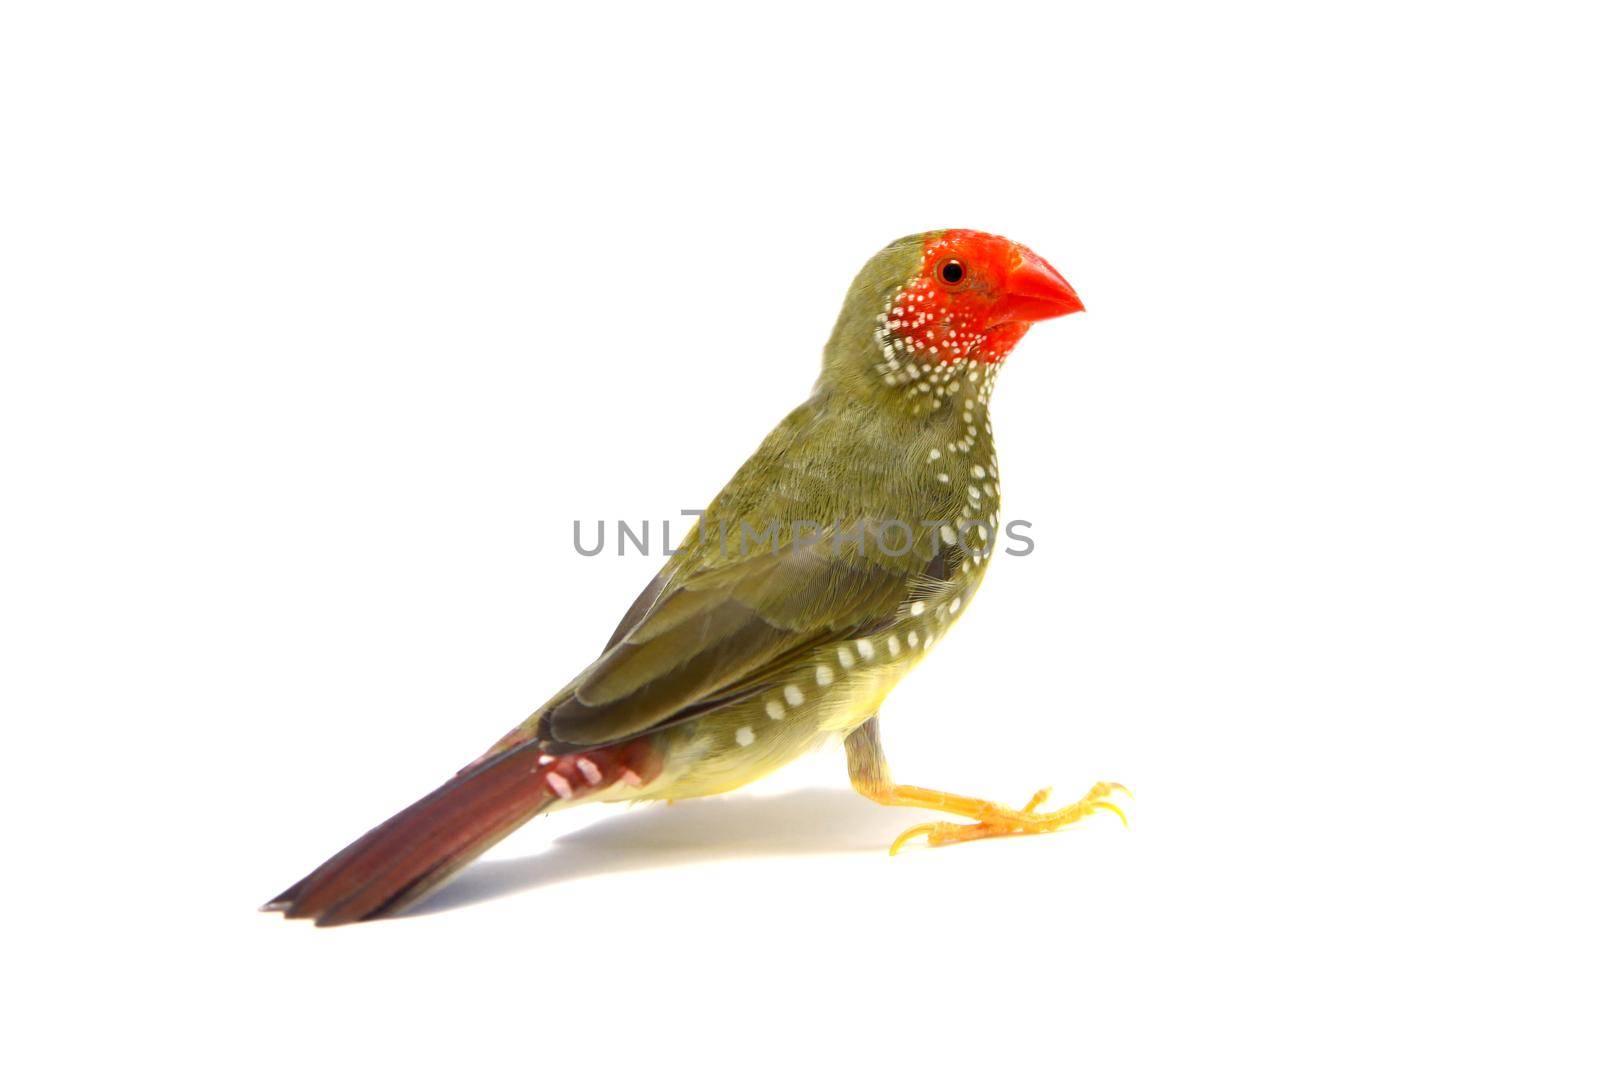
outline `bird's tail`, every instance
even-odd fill
[[[472,860],[533,817],[556,803],[585,798],[619,784],[636,787],[653,774],[652,753],[637,742],[557,757],[544,753],[537,741],[529,741],[475,763],[426,796],[366,833],[262,908],[282,912],[288,917],[312,919],[319,926],[339,925],[392,915],[439,887]]]

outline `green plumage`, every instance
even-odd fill
[[[968,528],[969,554],[949,537],[965,523],[990,521],[999,504],[984,400],[992,367],[961,366],[938,391],[907,390],[886,380],[881,321],[887,302],[919,268],[927,234],[895,242],[872,259],[854,280],[826,350],[821,375],[811,396],[779,424],[712,502],[606,652],[531,718],[517,736],[541,736],[556,751],[573,751],[661,730],[669,750],[686,746],[748,762],[750,775],[731,767],[656,786],[665,795],[731,788],[827,735],[855,727],[949,623],[952,598],[977,586],[986,564],[986,543]],[[917,619],[909,613],[919,601],[941,604],[945,612]]]

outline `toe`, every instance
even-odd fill
[[[1046,787],[1037,791],[1026,805],[1021,809],[1023,813],[1031,813],[1047,801],[1051,795],[1052,791],[1050,787]]]

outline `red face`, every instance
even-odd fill
[[[942,363],[963,357],[996,364],[1005,358],[1033,322],[1084,310],[1073,288],[1049,264],[1023,246],[1000,237],[971,230],[948,230],[927,239],[919,274],[897,293],[888,312],[888,330],[920,359]]]

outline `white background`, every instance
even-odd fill
[[[654,6],[11,4],[0,18],[0,428],[6,868],[7,1060],[214,1062],[725,1062],[1594,1063],[1596,1055],[1597,371],[1594,35],[1573,4],[1183,4]],[[574,554],[571,520],[665,517],[704,503],[808,385],[849,277],[887,240],[943,225],[984,228],[1027,242],[1077,285],[1089,313],[1037,327],[1009,362],[994,403],[1010,518],[1034,523],[1035,554],[1000,558],[967,620],[885,708],[885,742],[901,780],[1018,801],[1044,783],[1068,799],[1101,777],[1132,785],[1131,831],[1106,818],[1060,836],[886,856],[884,846],[917,817],[855,799],[836,749],[732,798],[536,821],[415,917],[329,932],[255,913],[255,906],[473,756],[590,658],[659,561]]]

